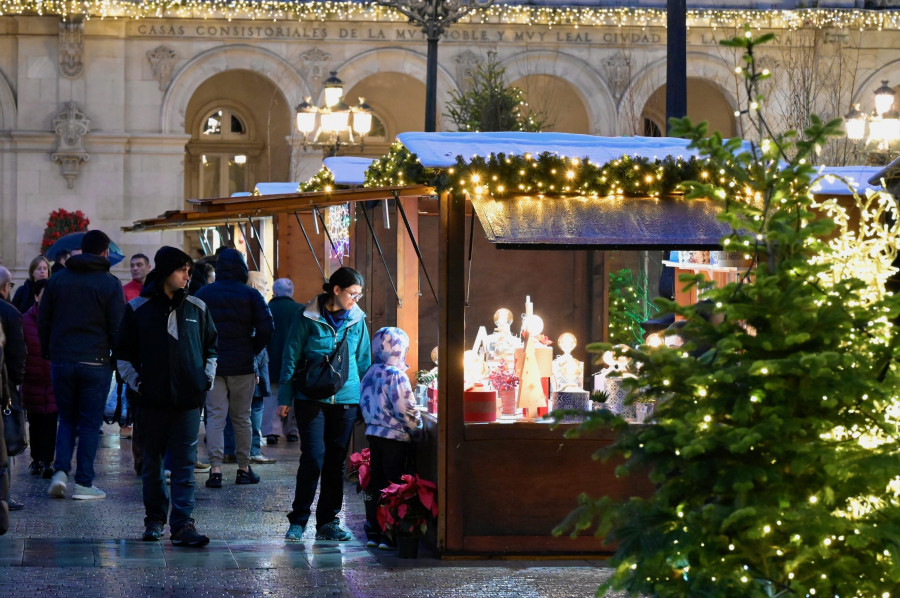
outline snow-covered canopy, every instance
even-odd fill
[[[373,158],[350,156],[337,156],[325,158],[324,164],[332,173],[335,184],[342,185],[362,185],[365,181],[365,173],[374,160]]]

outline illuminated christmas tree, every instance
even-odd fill
[[[748,34],[723,43],[746,52],[742,69],[748,98],[745,114],[761,134],[750,151],[740,151],[739,141],[706,136],[705,124],[695,126],[687,119],[674,120],[673,135],[689,137],[700,152],[724,165],[717,181],[687,183],[688,197],[720,198],[725,219],[736,232],[722,242],[727,250],[739,249],[754,257],[754,268],[743,281],[715,289],[691,275],[681,281],[700,285],[713,311],[661,301],[662,306],[688,320],[680,335],[688,341],[679,349],[641,347],[626,352],[640,367],[631,388],[658,401],[653,425],[629,426],[600,411],[585,426],[615,425],[621,431],[608,455],[626,459],[619,473],[650,476],[656,490],[649,498],[624,501],[581,496],[580,506],[558,531],[581,532],[592,529],[615,544],[614,573],[607,586],[634,595],[669,597],[841,596],[884,597],[900,593],[900,479],[897,453],[900,448],[900,399],[898,395],[898,300],[883,289],[899,244],[895,199],[883,194],[858,199],[858,226],[836,202],[816,203],[809,188],[816,174],[808,159],[831,136],[841,135],[841,121],[822,122],[813,116],[803,134],[770,135],[757,85],[770,74],[757,68],[753,50],[773,37]],[[594,352],[610,346],[593,345]]]

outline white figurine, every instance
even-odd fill
[[[577,345],[577,340],[573,333],[562,333],[557,342],[559,347],[564,352],[553,360],[552,367],[554,389],[560,391],[583,390],[584,374],[584,363],[574,358],[571,353]]]

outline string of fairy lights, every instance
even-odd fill
[[[405,23],[408,19],[395,9],[368,2],[296,2],[281,0],[0,0],[0,15],[56,15],[64,17],[81,16],[88,18],[117,19],[177,18],[284,21],[349,21]],[[692,9],[687,11],[687,27],[725,28],[749,26],[754,29],[844,29],[864,31],[900,30],[900,12],[887,10],[842,9],[812,8],[791,10],[730,9]],[[516,5],[499,4],[486,9],[472,11],[461,23],[484,24],[595,27],[666,27],[666,10],[658,8],[590,7]]]

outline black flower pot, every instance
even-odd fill
[[[419,537],[414,537],[402,536],[398,538],[398,554],[399,558],[408,559],[414,559],[418,557]]]

